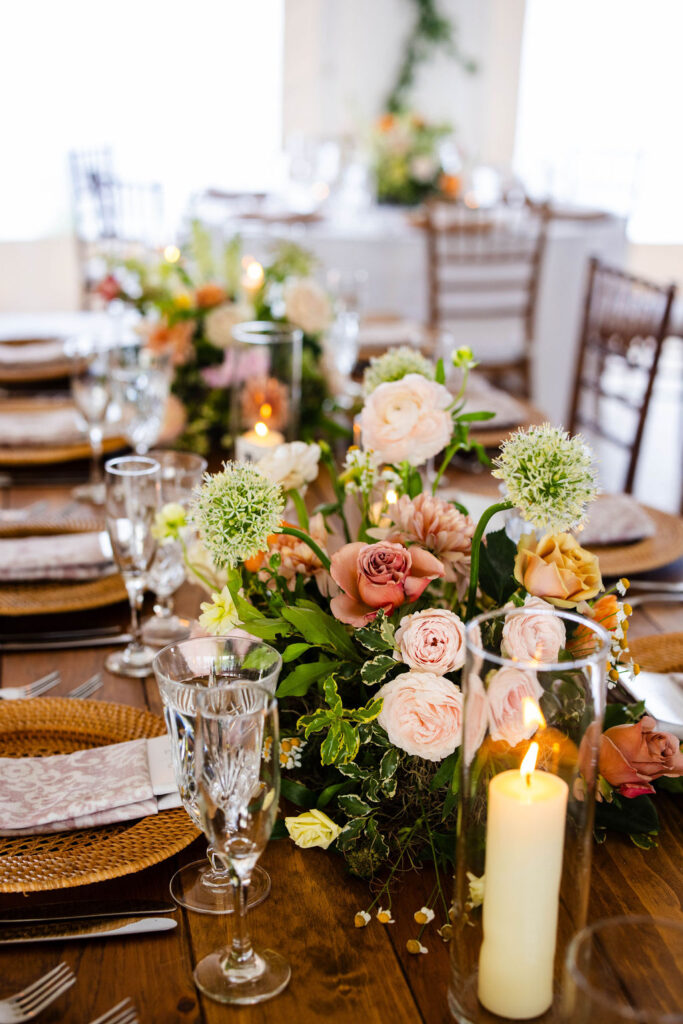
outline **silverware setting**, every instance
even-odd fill
[[[15,921],[10,925],[0,926],[0,946],[13,945],[24,945],[43,942],[79,941],[97,939],[119,938],[147,933],[171,931],[177,927],[178,921],[170,917],[146,916],[131,915],[126,917],[116,918],[110,916],[71,920],[43,920],[25,923]]]
[[[0,699],[8,700],[21,699],[27,699],[40,696],[57,686],[61,681],[61,676],[59,671],[56,670],[41,678],[23,686],[15,687],[6,687],[0,688]]]
[[[126,899],[117,901],[107,900],[94,900],[40,904],[25,908],[21,907],[8,910],[0,915],[0,926],[12,925],[23,926],[30,924],[64,921],[76,921],[91,918],[104,918],[153,916],[172,913],[177,909],[176,905],[167,901],[146,899]]]
[[[643,593],[629,594],[626,599],[627,603],[633,608],[649,603],[683,603],[683,591],[677,591],[657,592],[649,591]]]
[[[127,997],[104,1014],[90,1022],[90,1024],[138,1024],[138,1018],[136,1008],[129,997]]]
[[[0,1024],[20,1024],[20,1022],[32,1020],[64,992],[75,983],[76,977],[71,969],[67,964],[62,962],[55,968],[24,989],[10,997],[0,1001]]]
[[[102,688],[103,684],[102,672],[98,672],[83,683],[75,687],[67,693],[67,697],[73,699],[85,699],[89,697],[97,691]]]

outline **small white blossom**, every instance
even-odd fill
[[[423,925],[431,922],[435,916],[434,910],[426,906],[424,906],[414,913],[414,920],[419,924]]]
[[[360,928],[367,926],[371,919],[371,915],[366,911],[360,911],[356,912],[354,919],[355,927]]]
[[[377,479],[379,466],[379,461],[372,450],[363,450],[353,445],[347,451],[343,470],[340,479],[344,486],[347,494],[354,494],[358,493],[369,494],[373,488]]]
[[[378,921],[383,924],[390,924],[395,923],[391,912],[391,908],[387,908],[385,909],[380,907],[377,912],[376,916]]]
[[[318,444],[296,441],[291,443],[281,445],[264,455],[257,463],[258,470],[274,484],[280,485],[285,491],[295,489],[303,492],[306,485],[316,479],[318,472],[318,465],[320,457],[320,448]]]
[[[229,632],[240,622],[234,601],[227,586],[224,586],[220,593],[212,593],[212,602],[203,602],[200,607],[202,613],[199,617],[199,624],[206,632],[216,636],[222,636]]]
[[[478,877],[468,870],[467,875],[469,886],[469,895],[468,908],[472,909],[481,905],[484,898],[484,893],[485,875]]]

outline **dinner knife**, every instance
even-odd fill
[[[98,647],[128,644],[133,638],[131,634],[125,633],[118,633],[114,635],[83,637],[72,639],[48,640],[31,640],[6,642],[0,639],[0,649],[6,652],[20,652]]]
[[[107,917],[67,922],[63,921],[39,922],[20,926],[0,927],[0,945],[23,944],[46,942],[116,938],[145,933],[170,931],[177,927],[177,920],[167,917],[131,917],[122,919]]]
[[[142,899],[128,899],[124,900],[97,900],[47,903],[24,907],[13,908],[0,914],[0,925],[43,923],[55,921],[80,920],[89,918],[155,916],[175,911],[176,905],[167,901]]]

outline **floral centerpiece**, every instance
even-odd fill
[[[439,144],[451,131],[450,126],[443,124],[430,124],[414,112],[384,113],[376,123],[372,137],[372,156],[378,201],[382,203],[392,203],[404,205],[416,205],[431,196],[438,195],[446,199],[456,199],[460,190],[459,177],[444,172],[439,154]]]
[[[628,656],[628,605],[623,602],[627,580],[605,592],[597,558],[571,535],[596,492],[595,468],[585,442],[547,424],[511,435],[493,468],[508,493],[475,523],[464,508],[439,496],[438,482],[455,452],[470,449],[469,423],[490,417],[487,412],[463,414],[464,386],[473,361],[469,350],[458,350],[453,361],[463,372],[463,386],[456,396],[445,387],[444,368],[409,352],[392,352],[374,361],[366,374],[361,447],[351,447],[339,472],[326,444],[287,444],[255,465],[227,464],[195,493],[191,517],[200,534],[201,565],[192,551],[187,556],[213,598],[202,605],[201,625],[216,635],[240,628],[279,647],[286,667],[278,689],[282,734],[283,795],[302,812],[287,815],[281,830],[300,846],[335,847],[354,873],[371,880],[375,898],[355,915],[358,928],[368,924],[373,908],[380,923],[391,923],[391,888],[398,870],[430,861],[437,871],[433,898],[414,915],[421,930],[439,913],[443,938],[451,931],[443,885],[454,851],[464,710],[460,681],[465,659],[465,624],[480,610],[515,609],[493,641],[505,657],[552,663],[584,657],[594,640],[594,632],[579,624],[570,630],[549,609],[570,609],[608,629],[612,647],[609,675],[616,686],[622,673],[639,671]],[[609,709],[601,747],[597,836],[609,828],[623,830],[643,847],[656,843],[657,819],[653,798],[659,786],[681,786],[683,758],[676,739],[658,730],[641,705],[613,704]],[[488,674],[479,693],[478,756],[486,757],[485,736],[511,750],[531,733],[521,718],[524,695],[537,699],[540,688],[527,671],[505,669]],[[516,507],[530,527],[516,545],[502,529],[483,535],[492,515]],[[309,513],[302,496],[323,465],[329,477],[329,499]],[[559,686],[556,697],[568,715],[581,716],[581,690]],[[431,488],[426,487],[421,470],[436,456],[440,462]],[[407,945],[411,953],[425,952],[420,933]],[[283,519],[288,500],[296,515]],[[472,879],[472,901],[482,882]]]
[[[113,266],[98,288],[106,302],[121,301],[134,307],[146,317],[141,328],[147,345],[155,351],[170,350],[175,368],[172,389],[187,410],[187,426],[178,446],[205,454],[219,446],[231,443],[228,435],[232,383],[253,376],[253,367],[241,365],[233,346],[232,329],[239,323],[255,319],[290,323],[304,331],[300,423],[304,438],[336,427],[324,418],[323,407],[329,394],[322,366],[321,336],[331,322],[331,306],[328,296],[313,278],[314,258],[294,243],[279,243],[271,261],[263,265],[243,252],[239,235],[225,245],[220,261],[214,257],[212,238],[200,222],[194,221],[186,250],[168,245],[161,260],[151,263],[131,258]]]

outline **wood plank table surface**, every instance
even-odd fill
[[[129,938],[0,948],[0,998],[17,990],[63,960],[77,972],[77,983],[38,1017],[40,1024],[85,1024],[128,995],[136,1004],[141,1022],[195,1024],[284,1022],[303,1024],[324,1019],[330,1024],[363,1020],[365,1024],[443,1024],[450,1020],[447,1007],[448,949],[436,933],[436,921],[422,936],[429,955],[409,956],[404,944],[417,933],[412,914],[425,902],[432,888],[430,872],[406,875],[392,905],[396,924],[382,927],[375,919],[363,930],[354,929],[353,915],[369,903],[367,886],[347,873],[342,857],[320,850],[301,851],[288,840],[271,842],[261,861],[272,877],[272,895],[248,915],[254,942],[268,945],[289,957],[293,977],[287,990],[276,999],[251,1008],[229,1008],[202,997],[193,984],[192,971],[196,961],[228,940],[231,919],[176,910],[177,929],[169,933]],[[594,848],[590,918],[633,912],[683,920],[683,815],[675,800],[662,793],[657,799],[662,824],[658,849],[642,851],[618,835]],[[48,893],[0,895],[0,911],[58,900],[137,897],[167,899],[169,879],[179,866],[203,856],[206,844],[201,837],[184,852],[139,873],[95,885]],[[63,682],[52,694],[61,695],[102,667],[108,648],[0,654],[0,683],[3,687],[23,684],[57,667]],[[2,632],[28,633],[37,629],[127,623],[127,607],[119,605],[75,616],[0,620]],[[105,675],[97,698],[162,712],[155,680],[138,681]],[[630,636],[681,630],[681,606],[649,604],[633,613]],[[19,507],[41,498],[59,505],[69,500],[68,487],[47,480],[43,486],[16,486],[2,491],[4,507]],[[180,611],[195,617],[202,594],[197,588],[186,584],[178,600]]]

